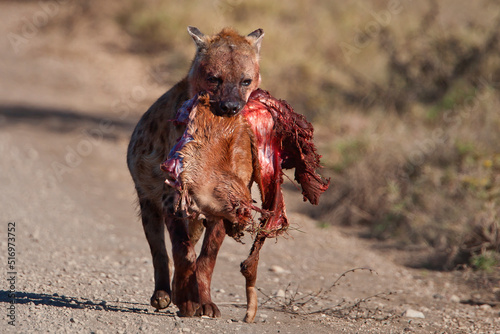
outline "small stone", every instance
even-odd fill
[[[460,298],[456,295],[452,295],[450,298],[450,301],[453,302],[458,303],[460,302]]]
[[[480,309],[482,310],[487,311],[492,309],[491,305],[487,304],[482,304],[481,306],[480,304]]]
[[[268,318],[268,315],[266,314],[260,314],[259,317],[262,318]]]
[[[70,318],[70,322],[73,323],[75,323],[76,322],[74,318]]]
[[[424,319],[425,317],[423,313],[422,312],[411,309],[407,309],[407,310],[403,312],[402,316],[403,316],[411,318],[420,318]]]
[[[272,266],[268,269],[272,272],[279,273],[277,274],[285,273],[286,271],[285,269],[279,266],[275,265]]]
[[[191,329],[189,328],[182,328],[182,332],[187,332],[187,333],[191,332]]]
[[[443,295],[439,294],[435,294],[434,293],[433,298],[438,299],[442,299],[445,297]]]
[[[217,289],[216,292],[221,293],[225,293],[225,290],[223,289]]]
[[[275,296],[279,298],[285,298],[286,296],[285,291],[283,289],[279,289],[276,293]]]

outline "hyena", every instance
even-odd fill
[[[136,188],[144,231],[150,247],[153,261],[155,285],[151,301],[153,307],[160,309],[168,307],[171,301],[179,308],[180,314],[184,316],[205,315],[212,317],[220,317],[220,312],[217,306],[212,302],[210,292],[210,283],[216,256],[225,234],[224,227],[219,225],[208,225],[200,255],[196,258],[194,246],[201,236],[205,222],[201,220],[189,219],[189,225],[174,209],[177,198],[176,192],[165,184],[165,174],[160,168],[161,163],[166,160],[170,150],[185,130],[185,126],[171,121],[183,103],[202,91],[210,94],[213,108],[222,116],[230,117],[237,114],[245,105],[250,95],[260,85],[259,60],[260,45],[265,32],[259,28],[245,37],[226,27],[219,33],[212,36],[203,35],[196,27],[188,27],[188,31],[196,45],[196,53],[187,76],[158,99],[141,118],[132,135],[127,154],[127,163]],[[166,225],[172,244],[172,250],[174,273],[171,287],[171,272],[165,244],[164,231]]]

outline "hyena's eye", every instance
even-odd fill
[[[241,85],[246,87],[250,85],[252,82],[252,80],[250,79],[245,79],[247,80],[243,80],[241,84]]]
[[[209,76],[207,79],[207,81],[211,84],[216,84],[218,85],[222,83],[222,79],[218,77],[214,76]]]

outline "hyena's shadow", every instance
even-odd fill
[[[22,292],[16,292],[15,299],[15,305],[25,305],[29,304],[50,306],[55,307],[61,307],[73,309],[85,309],[99,311],[105,311],[129,313],[146,314],[160,316],[174,317],[175,313],[170,310],[159,312],[151,312],[149,304],[145,304],[133,302],[121,301],[121,302],[101,300],[94,300],[83,297],[75,297],[63,295],[55,293],[51,295],[42,293]],[[11,300],[8,296],[9,291],[0,290],[0,303],[11,303]]]

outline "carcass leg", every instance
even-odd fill
[[[258,234],[251,249],[250,253],[247,259],[241,263],[241,272],[246,280],[247,311],[245,316],[244,321],[251,324],[254,320],[256,315],[258,305],[257,292],[255,286],[257,275],[257,270],[259,258],[259,253],[266,238]]]

